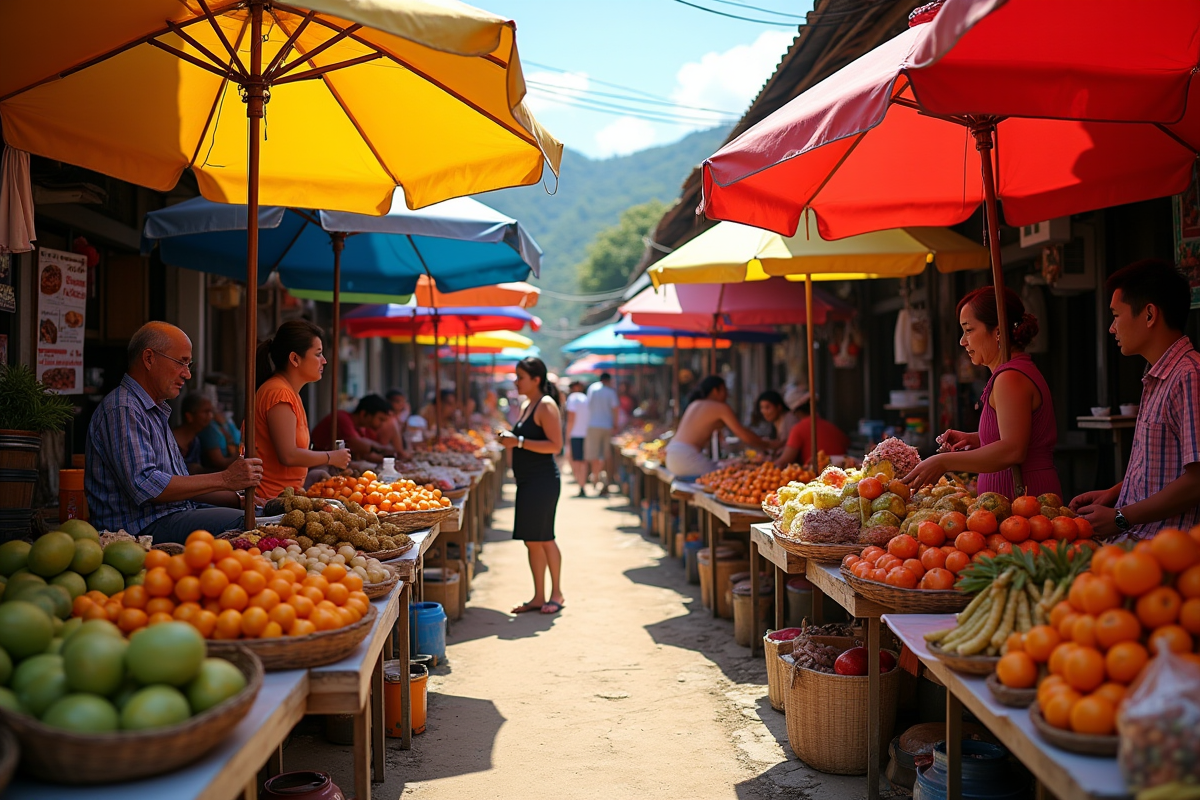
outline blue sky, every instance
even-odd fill
[[[793,26],[801,20],[743,7],[727,0],[687,0],[714,10],[782,24],[740,21],[699,10],[676,0],[472,0],[473,4],[517,21],[519,51],[530,88],[529,102],[540,122],[569,147],[594,158],[621,155],[677,140],[689,132],[736,120],[772,73],[797,31]],[[737,0],[752,7],[799,16],[811,9],[811,0]],[[648,102],[632,102],[633,96]]]

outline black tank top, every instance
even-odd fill
[[[552,454],[534,452],[520,448],[514,448],[512,452],[512,465],[514,476],[517,480],[543,475],[559,476],[557,462]],[[512,432],[517,436],[523,436],[526,441],[548,441],[545,431],[534,419],[538,405],[541,401],[530,403]]]

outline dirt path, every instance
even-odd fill
[[[854,798],[866,795],[864,779],[821,775],[788,756],[784,717],[767,703],[764,659],[733,643],[731,622],[713,619],[700,603],[697,586],[687,585],[680,562],[666,558],[660,545],[643,537],[624,498],[573,498],[576,487],[567,479],[557,517],[558,539],[564,554],[565,611],[556,616],[506,613],[532,593],[524,545],[511,540],[512,508],[508,501],[498,509],[465,617],[450,629],[447,665],[435,669],[430,681],[428,732],[416,737],[411,752],[389,743],[387,781],[373,790],[375,798],[418,800],[648,798]],[[287,769],[301,768],[314,754],[342,787],[352,787],[348,758],[334,757],[320,736],[296,735],[286,754]],[[513,487],[506,486],[504,499],[511,501]]]

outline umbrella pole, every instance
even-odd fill
[[[677,426],[682,414],[680,406],[681,398],[680,373],[680,355],[678,343],[678,335],[673,336],[673,365],[674,377],[673,382],[674,420]]]
[[[973,120],[971,131],[976,141],[976,148],[980,155],[985,196],[985,212],[988,241],[999,324],[1001,363],[1006,363],[1010,357],[1009,331],[1004,293],[1005,286],[998,230],[999,226],[995,178],[993,167],[992,154],[995,144],[995,124],[989,119]]]
[[[345,238],[345,233],[336,232],[331,235],[331,241],[334,257],[334,271],[332,304],[333,324],[332,349],[329,361],[331,369],[331,444],[337,440],[337,427],[339,404],[339,360],[340,338],[340,289],[341,255],[344,248]]]
[[[247,200],[247,275],[245,351],[246,365],[244,436],[244,453],[249,457],[256,457],[255,434],[256,367],[258,286],[259,186],[261,125],[264,114],[265,88],[262,78],[262,32],[263,0],[250,0],[251,23],[250,40],[250,75],[246,85],[248,126]],[[245,490],[245,531],[255,528],[255,487],[251,486]]]
[[[810,455],[813,473],[818,473],[818,429],[815,378],[815,358],[812,275],[807,273],[805,281],[806,326],[808,357],[807,358],[811,435]]]
[[[432,360],[433,362],[435,382],[435,413],[436,417],[435,428],[435,439],[440,441],[440,425],[442,417],[441,391],[440,374],[440,366],[438,354],[439,345],[438,330],[438,315],[435,308],[435,313],[433,317],[434,339],[433,356]]]

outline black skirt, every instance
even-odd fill
[[[526,541],[553,541],[555,537],[555,513],[561,490],[561,480],[556,468],[553,472],[539,471],[534,474],[525,476],[516,475],[516,494],[513,539]]]

